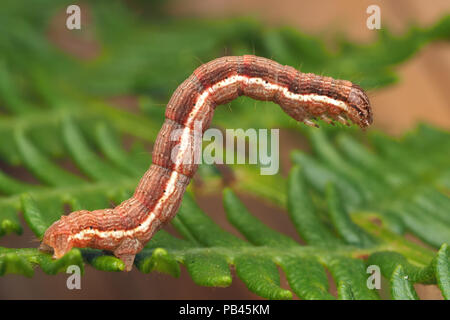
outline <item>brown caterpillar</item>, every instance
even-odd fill
[[[369,101],[363,90],[358,86],[348,81],[299,72],[294,67],[286,66],[265,58],[249,55],[218,58],[197,68],[192,75],[178,87],[168,103],[165,115],[166,119],[157,137],[152,156],[152,164],[141,180],[132,197],[113,209],[89,211],[84,210],[74,212],[53,223],[45,232],[40,249],[54,253],[53,258],[60,258],[73,247],[88,247],[112,251],[114,255],[124,261],[127,271],[131,270],[135,256],[161,227],[170,221],[177,212],[186,188],[197,169],[197,164],[183,161],[186,157],[190,158],[195,151],[190,144],[194,134],[193,130],[195,121],[200,121],[202,125],[202,133],[208,128],[216,106],[227,103],[242,95],[259,100],[269,100],[279,104],[286,113],[296,120],[311,126],[318,126],[310,119],[318,117],[330,123],[336,120],[346,124],[348,119],[364,128],[372,124],[372,115]],[[172,141],[171,137],[174,130],[182,130],[177,141]]]

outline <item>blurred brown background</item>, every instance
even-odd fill
[[[450,11],[450,2],[446,0],[422,1],[400,0],[383,1],[349,0],[342,1],[328,0],[305,1],[293,0],[187,0],[168,3],[168,10],[176,17],[228,17],[240,15],[256,17],[270,25],[289,25],[300,28],[304,32],[320,36],[331,41],[336,34],[345,33],[354,41],[369,42],[375,38],[375,32],[366,28],[366,8],[373,3],[381,7],[382,28],[387,27],[395,33],[403,33],[412,21],[426,27]],[[178,280],[169,276],[155,273],[146,276],[135,270],[129,273],[109,273],[97,271],[87,265],[86,271],[81,283],[82,289],[70,291],[66,287],[67,275],[48,276],[38,269],[32,279],[11,275],[0,278],[0,299],[259,299],[248,291],[242,282],[235,278],[232,285],[227,288],[206,288],[195,285],[183,267],[181,276]],[[400,79],[398,84],[370,93],[375,117],[374,126],[393,134],[399,134],[411,128],[419,121],[430,122],[443,128],[450,129],[450,91],[448,90],[450,81],[450,45],[446,43],[435,43],[426,47],[410,60],[398,68]],[[272,227],[299,240],[285,213],[280,210],[249,198],[241,198],[251,211]],[[199,197],[200,206],[217,222],[226,230],[238,235],[226,221],[220,197]],[[33,234],[27,228],[22,236],[9,235],[0,239],[0,246],[13,247],[34,247]],[[442,299],[439,291],[433,286],[418,285],[416,288],[421,299]],[[288,132],[282,132],[281,138],[283,142],[281,148],[284,159],[291,148],[299,147],[300,143],[294,140],[295,136]],[[287,288],[287,284],[281,273],[283,287]],[[332,294],[336,294],[336,288],[332,285]]]

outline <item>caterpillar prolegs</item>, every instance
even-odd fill
[[[208,128],[216,106],[227,103],[242,95],[258,100],[272,101],[278,104],[289,116],[308,125],[317,125],[310,119],[319,118],[331,123],[335,120],[346,124],[348,119],[362,128],[369,126],[372,122],[371,106],[365,93],[359,86],[345,80],[338,80],[309,73],[302,73],[293,68],[265,58],[250,55],[222,57],[202,65],[176,89],[167,106],[165,114],[166,118],[156,140],[152,156],[152,164],[141,180],[132,197],[112,209],[90,211],[84,210],[73,212],[55,222],[46,230],[40,248],[41,250],[53,252],[53,258],[60,258],[73,247],[88,247],[112,251],[114,255],[124,261],[127,271],[131,270],[135,256],[160,228],[170,221],[177,212],[186,188],[197,169],[198,164],[182,160],[190,157],[195,151],[190,143],[193,139],[195,123],[201,123],[202,133]],[[172,141],[174,129],[180,132],[176,141]]]

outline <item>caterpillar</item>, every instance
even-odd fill
[[[141,179],[132,197],[114,208],[91,211],[83,210],[73,212],[52,224],[45,232],[39,249],[53,254],[53,258],[59,259],[73,247],[87,247],[112,251],[114,255],[124,262],[126,271],[131,271],[135,256],[161,227],[170,221],[176,214],[186,188],[197,169],[198,164],[183,160],[195,151],[190,143],[194,134],[194,122],[200,121],[202,133],[209,127],[216,106],[227,103],[242,95],[258,100],[272,101],[279,105],[291,118],[310,126],[317,126],[313,119],[320,118],[329,123],[337,121],[347,124],[349,120],[363,128],[369,126],[373,119],[369,100],[363,89],[349,81],[300,72],[291,66],[283,65],[269,59],[250,55],[221,57],[200,66],[175,91],[168,103],[165,114],[165,120],[155,142],[152,157],[152,163]],[[171,137],[175,129],[181,132],[175,142]]]

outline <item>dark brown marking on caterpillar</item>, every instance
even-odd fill
[[[60,258],[73,247],[88,247],[109,250],[124,261],[127,271],[131,270],[135,256],[160,228],[170,221],[177,212],[186,188],[197,169],[197,164],[178,161],[185,156],[191,156],[195,150],[187,143],[192,140],[195,121],[202,121],[202,133],[208,128],[216,106],[229,102],[241,95],[245,95],[258,100],[269,100],[279,104],[286,113],[296,120],[315,126],[311,118],[320,117],[329,122],[336,120],[347,124],[347,118],[364,129],[372,123],[372,115],[370,103],[364,91],[357,85],[345,80],[338,80],[309,73],[302,73],[289,66],[284,66],[268,59],[250,55],[219,58],[201,66],[177,88],[167,105],[165,121],[155,142],[152,158],[152,164],[141,180],[132,197],[114,208],[91,211],[83,210],[74,212],[53,223],[45,232],[40,249],[54,253],[53,258]],[[172,141],[171,136],[174,130],[181,130],[182,134],[177,141]],[[172,152],[178,144],[174,159]]]

